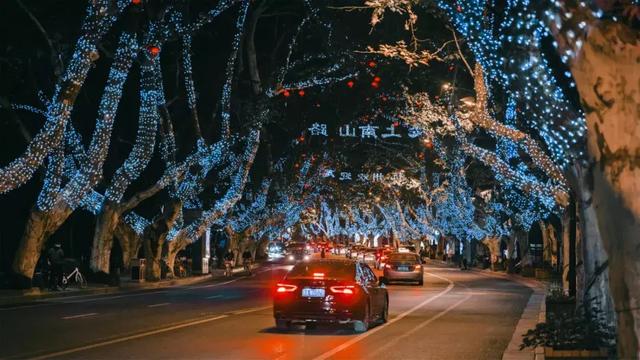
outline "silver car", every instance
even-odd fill
[[[422,262],[419,256],[413,253],[404,253],[396,252],[388,255],[388,258],[384,267],[383,274],[384,279],[387,283],[400,281],[413,282],[417,282],[418,285],[423,285],[423,267]]]

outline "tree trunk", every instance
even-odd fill
[[[36,265],[39,259],[44,246],[47,240],[64,222],[73,211],[66,205],[57,204],[50,210],[46,211],[42,211],[34,207],[31,211],[21,241],[14,257],[13,270],[16,276],[16,286],[20,288],[30,288]]]
[[[146,264],[146,272],[145,277],[147,281],[157,281],[161,279],[162,261],[162,255],[165,241],[168,233],[174,225],[179,215],[182,208],[182,202],[174,199],[169,203],[164,206],[163,211],[153,223],[146,228],[143,234],[143,240],[145,252]]]
[[[520,229],[517,229],[512,232],[512,236],[515,238],[514,242],[518,244],[519,253],[521,268],[532,266],[532,261],[530,252],[530,248],[528,238],[528,232],[524,231]]]
[[[186,248],[187,244],[183,237],[180,237],[171,241],[167,243],[166,261],[167,271],[167,275],[171,277],[176,276],[175,271],[175,260],[178,252]]]
[[[100,212],[97,216],[91,256],[91,269],[95,272],[109,273],[110,258],[115,230],[120,220],[121,212],[117,204],[106,199]],[[128,254],[125,255],[128,249],[123,248],[123,262],[129,261]]]
[[[593,206],[608,259],[611,292],[614,299],[617,316],[618,354],[620,358],[640,358],[640,247],[638,243],[640,231],[640,120],[640,72],[637,67],[640,56],[640,33],[621,22],[592,20],[588,24],[581,47],[577,47],[575,41],[564,37],[568,32],[564,28],[554,34],[561,48],[572,47],[577,55],[571,61],[570,66],[586,115],[588,131],[588,153],[593,166],[588,176],[590,188],[593,192]]]
[[[571,242],[570,238],[571,216],[569,208],[566,208],[564,212],[561,219],[562,223],[562,255],[561,259],[562,273],[562,284],[563,290],[565,294],[570,294],[570,276],[572,273],[570,265],[571,265]]]
[[[500,238],[496,237],[488,237],[484,239],[483,238],[482,243],[486,245],[489,250],[490,254],[490,258],[491,270],[495,272],[495,264],[497,260],[500,255]]]
[[[131,264],[131,260],[138,258],[138,253],[142,244],[142,240],[141,235],[136,233],[132,228],[121,219],[118,223],[114,231],[114,235],[118,240],[122,250],[123,268],[126,273],[130,272]]]
[[[156,237],[153,231],[143,234],[144,242],[143,240],[146,263],[145,272],[145,279],[148,281],[159,281],[161,278],[161,261],[163,245],[164,242]]]

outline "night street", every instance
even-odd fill
[[[355,359],[640,360],[640,0],[9,0],[0,2],[0,359],[95,359]]]
[[[114,359],[150,357],[152,350],[154,358],[283,359],[374,358],[397,359],[500,359],[531,292],[529,288],[510,281],[496,279],[477,272],[463,272],[454,268],[433,265],[426,268],[424,288],[411,285],[389,285],[390,303],[390,322],[359,335],[348,329],[321,326],[310,330],[298,329],[284,333],[275,330],[271,304],[272,285],[284,274],[286,267],[270,265],[260,269],[256,276],[219,283],[205,283],[193,286],[119,295],[66,298],[23,307],[0,309],[3,322],[0,332],[3,342],[0,358],[39,358]]]

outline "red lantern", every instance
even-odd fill
[[[290,96],[290,92],[288,90],[284,90],[283,95],[283,96],[288,97]]]
[[[379,87],[379,83],[374,81],[371,83],[371,85],[373,88],[377,88]]]
[[[147,50],[148,50],[151,55],[151,56],[155,57],[155,56],[159,55],[160,52],[160,48],[157,46],[148,46]]]
[[[378,76],[375,76],[373,80],[375,82],[380,82],[381,80],[382,79]]]
[[[142,2],[142,0],[131,0],[131,4],[136,5],[140,5]]]
[[[399,123],[400,122],[397,121],[393,122],[393,126],[396,127],[400,126],[399,125]]]
[[[355,84],[354,81],[351,80],[346,83],[349,88],[353,88]]]
[[[298,95],[301,97],[304,97],[305,95],[305,91],[302,89],[298,91]]]
[[[377,65],[375,61],[371,60],[373,61],[369,61],[368,64],[369,67],[372,68],[376,67],[376,65]]]

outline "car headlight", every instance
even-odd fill
[[[290,260],[294,260],[295,259],[293,255],[289,255],[288,258]]]
[[[304,258],[304,260],[309,260],[310,259],[309,255],[305,255]]]

